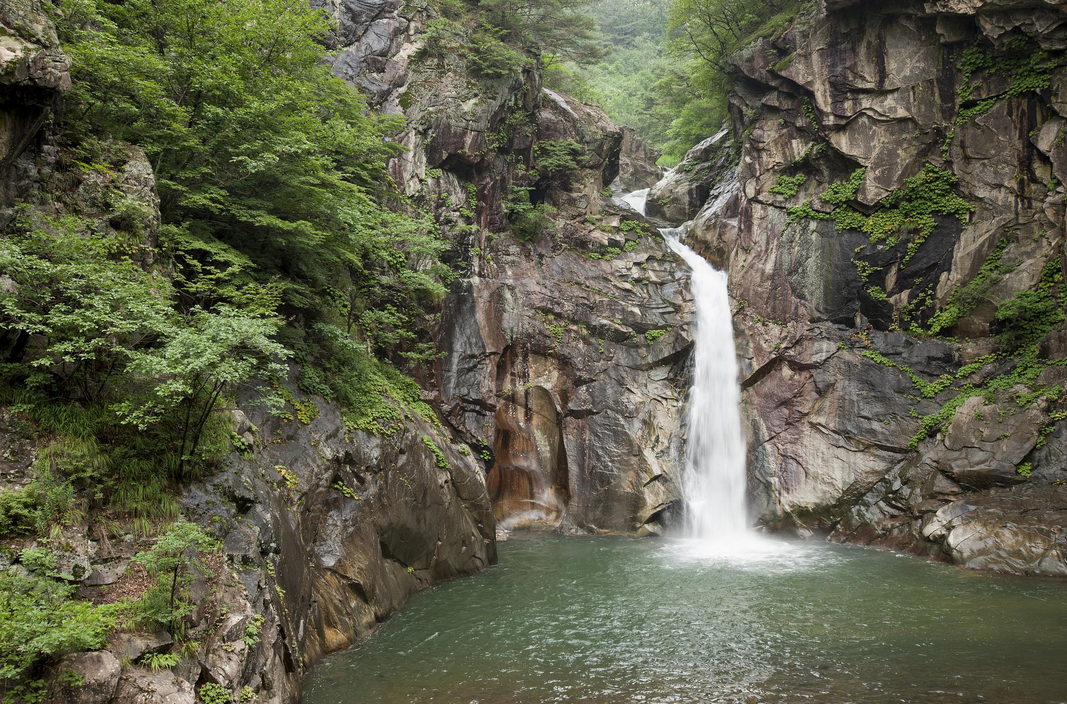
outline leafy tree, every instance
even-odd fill
[[[187,461],[195,456],[204,428],[223,393],[258,375],[277,378],[284,374],[285,367],[274,360],[286,358],[290,352],[272,338],[281,324],[276,318],[266,318],[225,307],[214,311],[194,310],[188,325],[173,330],[161,346],[136,352],[129,368],[131,373],[145,378],[149,389],[145,398],[121,403],[116,407],[124,422],[144,429],[173,413],[179,420],[178,478],[182,478]]]
[[[411,327],[440,289],[436,261],[442,247],[427,219],[393,211],[388,205],[401,202],[384,164],[400,148],[387,137],[400,126],[395,118],[370,115],[360,94],[328,72],[322,43],[330,27],[326,15],[301,0],[129,0],[120,4],[102,0],[58,0],[61,35],[72,58],[74,86],[69,97],[66,124],[73,148],[92,161],[103,151],[100,134],[139,145],[151,159],[157,175],[163,221],[162,245],[175,261],[179,299],[187,309],[223,304],[264,313],[279,302],[315,318],[328,288],[349,299],[353,321],[365,310],[391,304],[398,312],[395,323]]]
[[[594,0],[479,0],[478,4],[488,21],[506,32],[509,38],[539,52],[549,53],[580,65],[592,63],[601,58],[604,54],[595,32],[596,23],[586,12]]]
[[[793,0],[675,0],[669,12],[669,24],[672,34],[713,69],[723,73],[729,73],[728,58],[751,38],[753,32],[760,28],[773,16],[788,9],[795,12],[798,3]]]
[[[180,631],[182,619],[192,613],[194,606],[187,599],[187,586],[194,578],[193,573],[205,575],[209,572],[202,559],[204,554],[218,549],[218,542],[206,535],[196,524],[175,521],[156,540],[151,550],[140,553],[134,557],[134,562],[142,566],[154,580],[154,584],[150,587],[136,607],[137,616],[141,621],[164,626],[174,635]]]
[[[174,314],[167,301],[170,289],[167,279],[147,273],[124,254],[117,254],[115,239],[97,236],[86,222],[75,216],[48,218],[25,209],[0,245],[0,268],[8,279],[8,285],[0,289],[0,328],[13,341],[8,359],[25,361],[32,371],[26,383],[35,388],[55,381],[59,394],[92,403],[105,397],[108,384],[121,372],[134,350],[153,341],[173,324]],[[31,335],[43,340],[43,345],[26,347]]]

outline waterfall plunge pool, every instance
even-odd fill
[[[703,553],[689,541],[517,534],[500,546],[500,563],[487,572],[426,590],[358,647],[327,659],[307,682],[304,704],[478,703],[482,704],[566,702],[611,703],[783,703],[994,702],[1008,704],[1067,703],[1067,582],[977,573],[888,552],[827,544],[764,541],[761,548],[723,557]]]

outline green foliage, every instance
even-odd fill
[[[173,327],[173,312],[168,303],[169,287],[165,278],[152,276],[132,262],[127,254],[116,252],[116,240],[94,235],[91,223],[73,216],[49,218],[23,208],[0,242],[0,268],[15,284],[0,291],[0,328],[23,337],[37,336],[47,344],[28,346],[22,360],[26,367],[25,383],[29,388],[58,387],[91,403],[106,396],[115,373],[127,363],[133,351]]]
[[[1032,463],[1028,462],[1024,462],[1017,466],[1016,471],[1017,475],[1025,478],[1029,478],[1031,476],[1033,468]]]
[[[513,187],[508,197],[503,204],[511,225],[512,232],[519,241],[532,242],[539,238],[544,231],[553,224],[549,215],[549,207],[544,203],[533,204],[530,199],[530,187]]]
[[[864,289],[872,299],[884,302],[889,300],[888,296],[884,290],[876,286],[869,286]]]
[[[469,52],[466,56],[468,63],[475,72],[488,78],[496,78],[515,74],[522,69],[526,61],[524,54],[507,45],[502,39],[507,34],[507,30],[483,24],[471,34],[468,46]]]
[[[177,654],[171,653],[148,653],[141,658],[140,663],[144,666],[148,667],[152,672],[157,672],[164,669],[169,669],[175,667],[180,663],[180,658]]]
[[[536,159],[535,164],[539,173],[545,177],[566,179],[578,170],[579,166],[578,159],[584,151],[581,145],[571,140],[546,140],[538,143],[536,149]]]
[[[427,447],[434,456],[436,465],[441,471],[448,472],[450,468],[449,462],[441,449],[436,444],[430,436],[423,435],[421,438],[422,443]]]
[[[180,302],[207,311],[220,304],[261,316],[273,313],[279,301],[306,311],[315,320],[321,310],[336,314],[384,351],[408,352],[424,305],[444,294],[438,279],[446,269],[436,261],[445,246],[426,216],[393,211],[387,204],[401,201],[384,165],[400,148],[388,137],[398,126],[396,119],[369,114],[361,95],[329,72],[322,43],[329,26],[325,14],[293,0],[180,0],[164,3],[138,0],[117,4],[99,0],[61,0],[59,29],[74,63],[74,82],[65,124],[73,148],[90,156],[101,150],[101,133],[141,146],[153,163],[161,198],[164,249],[173,257]]]
[[[807,176],[803,174],[799,174],[791,177],[782,175],[778,175],[774,185],[770,187],[769,192],[775,194],[782,196],[783,198],[790,199],[797,195],[800,189],[807,180]]]
[[[929,334],[937,335],[944,331],[950,331],[958,321],[976,308],[981,302],[991,287],[1002,279],[1002,255],[1008,243],[1008,239],[1001,239],[972,280],[962,286],[956,286],[949,295],[944,308],[936,313],[929,321]]]
[[[150,550],[136,555],[133,560],[146,570],[153,582],[134,608],[134,620],[143,626],[162,627],[176,635],[181,632],[183,620],[193,611],[194,605],[188,601],[188,584],[195,577],[190,573],[208,574],[202,559],[204,554],[218,549],[218,542],[206,535],[196,524],[176,522],[167,527],[157,539]]]
[[[654,344],[657,340],[664,336],[669,330],[647,330],[644,335],[647,343],[650,345]]]
[[[837,182],[829,186],[819,197],[825,203],[837,206],[842,206],[854,200],[866,176],[866,168],[859,168],[852,173],[847,181]]]
[[[260,317],[231,308],[221,308],[214,312],[193,309],[187,326],[170,333],[159,347],[135,352],[128,367],[133,377],[145,380],[146,393],[115,406],[123,422],[143,430],[167,416],[180,417],[179,478],[183,476],[186,462],[195,456],[205,427],[223,393],[255,377],[280,378],[286,369],[274,360],[286,358],[290,352],[272,338],[280,324],[277,319]],[[167,379],[162,383],[149,383],[157,379]]]
[[[968,399],[980,395],[990,402],[996,400],[998,394],[1010,392],[1018,385],[1034,388],[1041,373],[1049,364],[1057,364],[1039,358],[1037,345],[1030,345],[1014,352],[1014,356],[1005,355],[983,358],[960,369],[954,378],[958,380],[964,380],[980,367],[999,359],[1004,359],[1000,372],[979,384],[965,383],[956,389],[956,395],[942,406],[936,413],[921,417],[919,430],[910,440],[908,448],[915,449],[922,440],[935,432],[954,417],[956,410]],[[1058,397],[1061,391],[1057,386],[1050,389],[1038,389],[1030,396],[1034,399],[1045,397]],[[1038,446],[1043,444],[1039,439]]]
[[[7,570],[0,570],[0,693],[6,697],[3,701],[18,700],[24,695],[32,695],[36,689],[35,682],[40,666],[50,659],[72,652],[102,648],[107,644],[107,632],[116,625],[123,611],[122,605],[94,606],[87,602],[74,600],[74,587],[53,580],[34,576],[24,577]]]
[[[603,56],[603,51],[596,40],[594,31],[596,23],[584,11],[594,0],[478,0],[477,5],[485,22],[493,25],[499,30],[501,38],[539,53],[551,54],[580,65],[588,64]]]
[[[805,97],[802,103],[802,109],[811,127],[816,131],[818,131],[820,127],[818,115],[809,97]]]
[[[40,502],[38,494],[30,487],[22,489],[0,489],[0,536],[7,537],[26,534],[32,531],[36,525]]]
[[[1059,66],[1059,62],[1051,58],[1046,51],[1025,46],[1027,42],[1024,38],[1021,42],[1006,42],[1009,51],[1004,56],[995,57],[985,53],[975,45],[964,50],[958,65],[962,78],[958,99],[959,109],[956,124],[963,124],[969,120],[988,113],[998,102],[1029,93],[1047,89],[1051,82],[1053,71]],[[974,75],[983,72],[989,74],[1007,74],[1010,79],[1010,86],[1004,93],[984,99],[967,108],[961,107],[969,101],[975,88],[980,84],[971,80]]]
[[[679,86],[675,79],[689,80],[684,71],[672,71],[673,61],[666,54],[666,18],[670,0],[600,0],[590,5],[588,12],[599,27],[602,45],[611,51],[596,64],[580,67],[551,56],[546,63],[546,84],[555,89],[603,107],[616,123],[631,126],[653,146],[661,147],[668,142],[667,130],[677,115],[674,106],[664,100],[660,93],[669,93],[665,85]],[[680,148],[682,154],[691,144]],[[658,86],[662,80],[665,84],[662,90]]]
[[[207,682],[200,687],[199,694],[201,701],[205,704],[230,704],[233,700],[233,692],[222,685],[211,682]]]
[[[913,384],[923,398],[933,398],[950,386],[955,378],[952,374],[943,374],[936,382],[928,382],[907,366],[890,360],[875,350],[864,350],[861,355],[884,366],[901,370],[910,378]]]
[[[39,576],[56,576],[53,574],[57,564],[56,559],[52,551],[45,547],[37,546],[26,548],[22,550],[19,556],[19,562],[29,571]]]
[[[955,193],[956,177],[949,172],[928,163],[921,173],[905,180],[904,185],[881,200],[878,209],[868,217],[846,204],[854,198],[865,176],[864,169],[855,170],[848,181],[832,184],[820,197],[823,201],[835,206],[830,214],[815,211],[808,202],[788,210],[791,219],[808,218],[822,220],[834,220],[838,229],[857,229],[869,234],[871,244],[894,246],[902,235],[909,233],[907,251],[902,261],[908,263],[937,225],[936,216],[954,216],[964,223],[974,207]]]
[[[334,482],[333,488],[347,498],[355,500],[361,500],[358,494],[351,488],[340,481]]]
[[[318,408],[314,400],[310,398],[304,399],[295,399],[291,402],[296,413],[297,420],[306,425],[310,424],[319,414]]]
[[[731,55],[761,37],[772,37],[790,27],[807,3],[793,0],[675,0],[669,9],[668,24],[676,74],[690,74],[680,83],[686,90],[678,90],[677,75],[665,77],[662,94],[673,103],[676,115],[669,130],[672,140],[667,149],[669,157],[679,157],[687,148],[716,131],[726,115],[727,95],[732,86],[732,71],[728,60]],[[788,57],[782,57],[778,63],[784,71]]]
[[[259,643],[262,631],[262,627],[264,620],[264,616],[260,614],[256,614],[245,627],[242,639],[248,648],[253,648]]]
[[[1001,346],[1010,351],[1038,342],[1055,327],[1067,319],[1059,302],[1058,287],[1063,281],[1063,273],[1058,258],[1054,258],[1045,265],[1036,291],[1021,291],[999,306],[996,313],[996,320],[999,326],[999,332],[996,339]]]
[[[30,484],[22,488],[0,490],[0,536],[32,535],[48,535],[53,527],[73,524],[84,517],[75,501],[74,485],[64,477],[39,464],[36,469],[36,476]]]
[[[316,361],[314,365],[307,364],[301,368],[300,386],[306,391],[336,402],[341,406],[346,424],[351,428],[375,434],[388,435],[399,429],[407,413],[420,417],[434,424],[438,423],[434,411],[421,399],[421,391],[417,384],[390,364],[375,359],[342,330],[333,325],[318,323],[311,327],[308,338],[309,346],[308,359]]]

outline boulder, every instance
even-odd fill
[[[113,701],[122,704],[196,704],[196,697],[193,684],[167,670],[152,672],[139,668],[132,668],[125,671],[120,679]]]
[[[51,701],[64,704],[107,704],[112,701],[117,689],[122,669],[119,659],[109,651],[95,651],[64,656],[56,666],[57,677],[50,694]]]
[[[676,226],[693,219],[705,204],[712,188],[733,165],[736,155],[734,142],[726,128],[691,149],[680,164],[668,172],[663,179],[652,186],[648,196],[646,211],[651,218]]]

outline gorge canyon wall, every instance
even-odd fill
[[[742,365],[743,407],[749,434],[750,493],[761,523],[827,533],[835,540],[897,547],[971,566],[1023,573],[1067,575],[1067,486],[1060,394],[1065,377],[1063,312],[1065,122],[1063,50],[1067,47],[1067,9],[1060,3],[1004,2],[822,2],[805,6],[787,29],[759,39],[731,60],[738,72],[727,130],[694,149],[681,167],[649,194],[650,216],[691,222],[689,242],[729,272]]]

